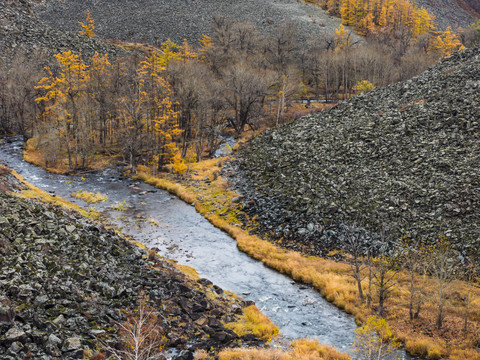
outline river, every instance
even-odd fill
[[[318,292],[307,286],[296,283],[289,278],[267,267],[238,250],[234,239],[212,225],[191,206],[168,193],[143,183],[133,181],[122,176],[118,170],[112,168],[102,171],[81,176],[66,176],[48,173],[43,169],[25,162],[22,157],[22,142],[18,139],[9,139],[0,146],[0,162],[14,169],[28,181],[43,190],[51,193],[84,207],[89,207],[85,202],[70,195],[75,191],[82,190],[101,193],[108,196],[108,200],[90,206],[94,209],[103,213],[107,220],[122,228],[123,232],[150,247],[158,247],[159,254],[195,268],[200,276],[207,278],[224,289],[230,290],[256,303],[257,307],[277,325],[285,338],[289,340],[300,338],[317,338],[320,343],[331,345],[343,352],[350,352],[353,343],[356,326],[353,317],[340,310],[322,298]],[[112,210],[111,206],[124,202],[127,206],[125,211]],[[403,351],[400,358],[411,359]]]

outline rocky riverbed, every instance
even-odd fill
[[[355,222],[374,231],[382,224],[394,225],[423,236],[425,241],[433,242],[442,234],[453,240],[466,252],[477,247],[480,236],[480,175],[478,171],[480,148],[480,46],[455,54],[413,79],[355,97],[321,113],[304,117],[290,124],[268,132],[247,144],[225,171],[242,195],[243,208],[260,222],[262,229],[285,246],[317,254],[325,253],[342,245],[343,224]]]
[[[26,200],[0,190],[0,353],[2,358],[9,359],[33,358],[38,359],[81,359],[86,351],[96,352],[99,337],[114,348],[121,342],[117,329],[126,320],[126,315],[138,306],[140,291],[147,295],[159,318],[165,348],[173,350],[178,359],[191,359],[194,349],[216,349],[237,344],[241,340],[232,331],[225,329],[221,322],[232,322],[245,304],[227,295],[219,288],[206,279],[192,280],[181,273],[170,263],[158,257],[154,257],[118,235],[113,231],[81,216],[76,212],[31,200]],[[22,184],[17,182],[3,167],[0,176],[0,183],[3,190],[21,188]],[[253,336],[247,336],[242,342],[259,344]]]

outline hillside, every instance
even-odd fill
[[[476,0],[417,0],[416,3],[420,6],[428,10],[435,18],[436,23],[440,29],[445,29],[449,26],[451,26],[453,30],[459,27],[466,28],[475,21],[475,19],[480,17],[480,3]]]
[[[356,221],[364,226],[397,223],[424,236],[426,241],[435,241],[442,233],[462,243],[464,251],[480,238],[480,175],[478,171],[480,148],[480,46],[457,53],[409,81],[374,90],[346,101],[331,109],[318,114],[304,117],[290,124],[264,134],[245,146],[232,164],[231,176],[243,198],[244,209],[252,215],[257,214],[263,229],[277,239],[283,238],[287,246],[315,253],[323,253],[342,244],[342,224]]]
[[[213,16],[229,17],[237,21],[253,23],[260,31],[270,34],[274,33],[278,26],[290,21],[298,27],[300,38],[305,39],[315,34],[320,35],[327,31],[332,32],[340,26],[340,20],[330,16],[317,6],[306,4],[296,0],[257,0],[241,1],[227,0],[219,1],[213,0],[191,1],[148,0],[104,1],[89,0],[85,1],[66,0],[61,2],[49,1],[43,6],[38,9],[40,17],[52,27],[66,31],[78,31],[78,21],[84,21],[88,9],[90,10],[96,26],[96,32],[101,38],[152,43],[163,42],[169,38],[175,42],[179,43],[185,38],[190,42],[195,42],[204,34],[211,34]]]
[[[295,0],[281,0],[217,1],[213,0],[191,1],[146,0],[136,1],[131,0],[119,2],[90,0],[84,1],[66,0],[61,2],[48,0],[44,5],[38,7],[39,16],[52,27],[64,31],[78,31],[78,21],[83,21],[89,8],[96,23],[96,31],[99,36],[106,39],[141,42],[153,44],[163,42],[169,38],[178,43],[185,38],[193,44],[204,34],[211,35],[213,16],[228,17],[237,21],[253,23],[262,33],[273,34],[279,25],[289,22],[297,26],[301,41],[316,35],[334,32],[340,25],[340,20],[329,15],[318,6]],[[417,4],[425,8],[435,16],[436,22],[440,29],[450,26],[454,29],[461,27],[466,28],[480,16],[480,5],[473,0],[418,0]]]
[[[214,350],[236,343],[237,337],[231,330],[225,329],[221,322],[232,322],[244,304],[228,295],[206,279],[192,280],[179,271],[170,263],[161,258],[152,256],[110,230],[81,216],[73,211],[8,194],[3,190],[25,188],[4,167],[0,167],[0,358],[17,359],[31,358],[38,359],[46,358],[79,359],[100,349],[99,339],[115,348],[122,339],[118,329],[139,305],[139,295],[142,291],[148,298],[157,318],[162,344],[166,349],[174,349],[178,359],[192,359],[194,349]],[[247,343],[256,342],[252,335],[243,339]]]
[[[82,37],[75,33],[71,34],[51,27],[47,25],[37,17],[34,11],[34,3],[29,0],[0,0],[0,60],[9,61],[12,56],[15,52],[20,50],[24,51],[28,54],[32,54],[33,51],[39,51],[52,55],[60,51],[71,50],[77,52],[81,52],[86,56],[90,57],[97,51],[102,54],[107,53],[112,57],[121,51],[119,48],[106,44],[97,39]]]

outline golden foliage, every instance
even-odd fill
[[[404,0],[321,0],[320,5],[333,15],[340,16],[343,24],[352,26],[360,33],[365,35],[371,33],[383,31],[388,28],[394,29],[404,28],[408,29],[415,38],[420,34],[434,30],[433,17],[424,8],[420,8],[414,3]]]
[[[80,35],[88,37],[93,37],[95,36],[94,29],[95,29],[94,25],[94,21],[91,16],[90,10],[87,10],[87,14],[86,23],[80,22],[79,23],[83,30],[80,30],[79,33]]]
[[[361,80],[363,81],[358,81],[354,89],[357,93],[358,94],[364,93],[365,92],[370,91],[374,89],[374,86],[370,81],[366,80]]]

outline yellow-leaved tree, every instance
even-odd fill
[[[86,23],[80,22],[79,23],[82,28],[79,32],[80,35],[88,37],[93,37],[95,36],[94,29],[95,29],[94,25],[94,21],[91,16],[90,10],[87,10],[87,14]]]
[[[41,89],[45,91],[44,95],[37,98],[35,102],[44,104],[45,108],[42,119],[50,124],[50,132],[55,133],[58,137],[62,146],[66,151],[68,159],[68,165],[70,169],[76,169],[80,165],[79,160],[82,160],[82,166],[86,165],[89,134],[84,119],[84,110],[87,103],[86,88],[86,67],[79,55],[75,54],[70,51],[66,51],[55,55],[59,68],[58,75],[54,75],[52,71],[47,68],[48,76],[41,79],[36,89]]]
[[[400,359],[400,354],[398,353],[399,343],[394,341],[392,332],[385,319],[373,316],[369,316],[364,325],[355,331],[356,337],[353,346],[353,351],[355,354],[355,359],[364,360],[390,359],[391,360]]]
[[[160,168],[167,164],[172,162],[175,155],[178,151],[175,140],[177,136],[183,131],[179,128],[177,120],[178,114],[173,107],[171,86],[163,76],[163,72],[166,68],[161,64],[165,61],[163,57],[153,54],[145,58],[140,67],[139,74],[141,93],[140,100],[144,103],[146,131],[152,131],[155,140],[155,154],[158,158],[158,167]]]

